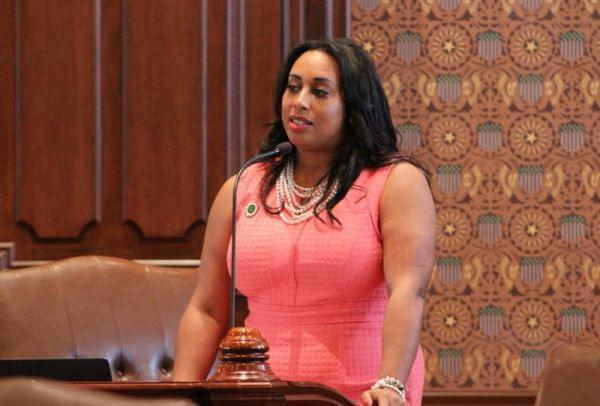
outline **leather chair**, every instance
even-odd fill
[[[570,345],[560,345],[550,352],[542,378],[541,385],[536,400],[536,406],[553,406],[566,405],[570,406],[599,404],[600,394],[600,348],[587,348]]]
[[[168,268],[144,265],[131,261],[112,257],[86,256],[65,259],[37,267],[0,271],[0,358],[107,358],[111,366],[113,380],[170,380],[173,361],[177,326],[194,288],[198,270],[187,268]]]

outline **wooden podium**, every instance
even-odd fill
[[[96,383],[72,384],[71,386],[112,392],[118,394],[149,398],[185,398],[202,405],[269,405],[292,404],[331,405],[354,405],[349,399],[331,388],[315,383],[283,381],[273,374],[266,360],[268,359],[268,344],[256,329],[242,327],[237,327],[230,330],[219,346],[219,358],[221,362],[214,376],[205,382],[147,382],[125,383]]]
[[[263,382],[217,383],[205,382],[179,382],[175,383],[147,382],[125,383],[84,383],[68,385],[78,388],[98,390],[140,398],[153,398],[188,399],[199,405],[271,405],[292,404],[331,405],[354,405],[351,401],[336,391],[323,385],[312,383],[279,381]]]

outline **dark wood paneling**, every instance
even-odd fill
[[[14,0],[0,1],[0,131],[0,241],[11,240],[9,232],[13,220],[14,200],[13,192],[14,171],[14,91]]]
[[[124,230],[121,223],[123,215],[122,211],[123,191],[122,135],[123,89],[122,67],[123,63],[122,40],[123,27],[122,18],[122,5],[120,0],[105,0],[102,2],[101,19],[102,31],[100,48],[102,57],[102,109],[102,171],[103,175],[102,186],[102,222],[99,228],[91,231],[86,237],[85,243],[105,250],[104,253],[131,258],[125,249],[135,252],[137,244],[132,243],[135,231],[131,229]],[[44,259],[55,259],[52,257],[40,257]]]
[[[16,4],[16,111],[16,219],[40,238],[77,238],[86,226],[99,220],[98,194],[98,166],[96,160],[95,93],[95,2],[91,0],[49,0],[45,1],[19,0]]]
[[[176,2],[136,0],[130,0],[124,3],[124,19],[125,81],[124,92],[125,108],[123,125],[125,170],[124,185],[124,219],[136,225],[144,237],[183,237],[193,224],[200,221],[201,203],[201,180],[207,176],[202,171],[203,142],[201,128],[201,31],[201,0],[180,0]]]
[[[210,175],[207,183],[209,202],[215,197],[223,182],[232,172],[228,167],[229,156],[226,134],[227,128],[225,124],[228,110],[227,89],[225,85],[227,78],[227,65],[226,54],[228,33],[227,28],[227,13],[225,0],[217,2],[210,0],[204,0],[207,4],[203,6],[207,11],[205,19],[206,23],[205,36],[206,40],[202,42],[207,54],[206,96],[208,100],[208,105],[206,109],[207,141],[208,154],[207,159],[203,164],[208,167],[207,171]]]
[[[236,173],[245,158],[246,129],[245,125],[246,106],[244,102],[246,90],[245,48],[246,38],[245,28],[246,24],[245,7],[246,2],[235,0],[226,0],[226,7],[226,70],[227,75],[224,83],[226,90],[226,112],[225,135],[227,144],[227,171],[231,174]]]
[[[304,22],[305,18],[305,0],[282,0],[282,21],[283,25],[282,36],[282,57],[283,59],[296,44],[305,40],[305,26]]]
[[[350,0],[282,0],[282,20],[284,25],[282,30],[283,38],[283,52],[284,56],[296,43],[312,39],[350,37],[350,11],[351,7]]]
[[[301,22],[304,26],[304,40],[309,40],[314,39],[350,36],[350,10],[351,6],[349,0],[303,0],[304,4],[304,12],[298,16],[303,18]]]
[[[238,170],[240,164],[254,154],[273,116],[272,97],[275,77],[285,50],[299,41],[306,31],[325,33],[325,27],[311,28],[306,8],[333,6],[333,33],[341,26],[345,12],[336,10],[345,0],[326,2],[299,0],[183,0],[179,1],[109,0],[8,0],[0,2],[0,80],[0,137],[0,241],[15,241],[16,263],[93,253],[144,259],[174,259],[199,258],[208,210],[223,181]],[[20,225],[15,218],[17,200],[19,204]],[[18,150],[15,144],[15,134],[20,134]],[[13,192],[19,188],[19,200]],[[17,9],[19,26],[14,17]]]
[[[282,42],[281,3],[268,0],[253,0],[246,3],[246,17],[249,22],[258,21],[272,21],[272,24],[247,24],[246,37],[246,99],[245,97],[247,138],[245,156],[249,157],[256,153],[262,140],[268,131],[267,124],[273,122],[275,118],[273,100],[275,83],[281,62]]]
[[[351,0],[333,0],[333,37],[337,38],[341,38],[345,37],[350,38],[351,36]]]
[[[303,21],[304,27],[304,39],[306,40],[317,39],[329,36],[328,34],[331,29],[329,24],[332,20],[327,17],[330,17],[331,6],[332,0],[304,0],[305,7],[304,10],[304,17]]]

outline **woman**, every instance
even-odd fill
[[[434,206],[425,174],[410,160],[399,155],[387,101],[370,58],[358,45],[346,39],[308,42],[298,45],[288,56],[277,83],[275,105],[277,119],[261,148],[261,153],[288,139],[294,146],[293,152],[283,159],[251,167],[243,174],[238,191],[237,229],[238,233],[237,287],[248,299],[250,313],[245,325],[257,328],[270,344],[270,366],[281,379],[319,382],[333,387],[362,404],[421,404],[424,371],[423,358],[418,342],[423,308],[423,299],[432,268],[435,222]],[[197,287],[178,330],[174,380],[194,380],[206,377],[228,321],[228,253],[232,215],[230,207],[233,179],[227,181],[217,196],[209,217]]]

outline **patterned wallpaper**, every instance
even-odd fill
[[[354,0],[352,6],[352,36],[370,52],[378,65],[405,150],[421,158],[434,173],[434,194],[437,205],[437,241],[436,264],[427,299],[421,342],[426,355],[426,383],[428,390],[537,390],[547,353],[560,342],[600,347],[600,2],[596,0]]]

